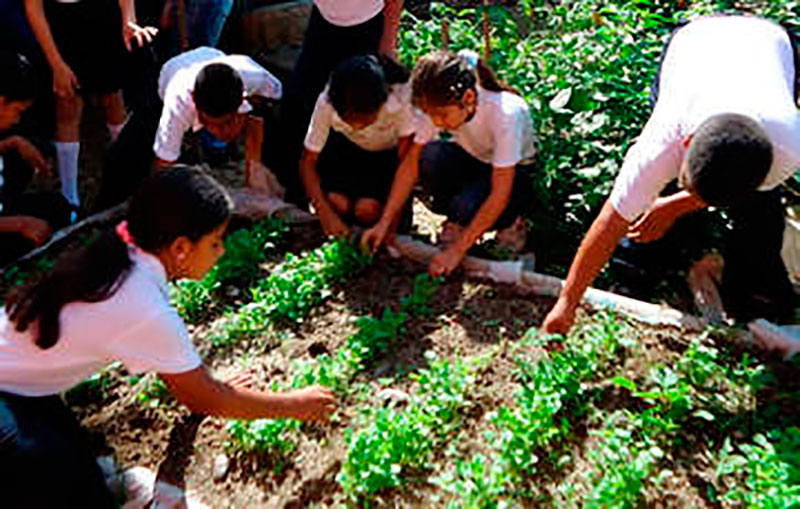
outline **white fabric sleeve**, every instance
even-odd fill
[[[414,143],[421,144],[423,145],[435,139],[438,133],[437,129],[427,115],[418,110],[414,110],[414,130],[415,136]]]
[[[405,137],[414,134],[416,129],[413,106],[409,103],[403,105],[402,108],[400,118],[400,124],[398,130],[399,137]]]
[[[304,147],[310,151],[318,153],[322,151],[326,143],[331,127],[333,118],[334,110],[328,99],[325,90],[318,97],[309,125],[304,142]]]
[[[165,161],[176,161],[181,153],[181,147],[184,134],[192,128],[196,114],[190,91],[180,94],[168,87],[153,147],[153,151],[158,158]]]
[[[520,110],[515,110],[512,112],[508,112],[500,110],[492,128],[494,132],[494,147],[492,159],[492,163],[494,167],[513,167],[523,158],[522,154],[523,144],[526,134],[524,119],[520,118]]]
[[[107,346],[112,358],[121,361],[128,371],[133,374],[149,372],[168,374],[177,374],[190,371],[201,366],[202,362],[194,347],[184,323],[175,310],[170,308],[154,315],[143,321],[140,325]]]
[[[622,168],[615,182],[610,198],[612,206],[626,221],[632,222],[648,210],[668,183],[678,177],[683,157],[682,139],[676,127],[662,123],[654,112],[637,141],[627,152]]]
[[[282,85],[279,79],[270,73],[260,65],[249,57],[242,55],[231,55],[226,58],[226,62],[234,68],[239,73],[244,85],[245,91],[247,95],[256,95],[271,99],[280,99],[282,96]]]

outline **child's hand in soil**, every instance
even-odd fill
[[[377,224],[363,232],[361,236],[361,241],[360,243],[363,250],[374,253],[378,250],[386,239],[390,227],[382,220],[377,223]]]
[[[291,412],[294,418],[304,421],[325,421],[336,409],[336,402],[333,393],[329,390],[318,386],[314,386],[286,393],[286,397],[291,398]]]
[[[349,235],[350,229],[334,211],[330,210],[319,210],[319,216],[321,225],[326,235],[337,237],[345,237]]]
[[[559,298],[553,308],[548,314],[545,319],[542,328],[547,334],[567,334],[574,323],[575,313],[575,307],[571,305],[565,299]]]
[[[452,246],[434,256],[429,265],[428,270],[429,274],[434,277],[446,276],[453,272],[458,267],[465,256],[465,252],[454,246]]]

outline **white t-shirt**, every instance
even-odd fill
[[[410,85],[406,83],[391,85],[388,98],[379,111],[376,121],[371,125],[359,130],[353,128],[342,119],[335,110],[330,101],[327,88],[319,95],[305,139],[305,148],[314,152],[322,151],[331,129],[341,133],[354,143],[365,150],[374,152],[389,149],[397,146],[399,139],[414,133],[414,114],[410,99]]]
[[[681,165],[687,150],[683,143],[708,117],[725,113],[742,114],[759,122],[773,144],[773,163],[765,180],[759,190],[773,189],[793,174],[800,164],[800,120],[793,96],[795,74],[792,49],[788,36],[783,28],[766,20],[753,17],[725,16],[705,18],[692,22],[678,31],[672,39],[663,62],[658,100],[651,116],[636,143],[628,152],[610,198],[614,209],[628,221],[632,221],[648,210],[665,186],[678,177]]]
[[[474,157],[483,162],[498,167],[508,167],[530,162],[535,154],[535,139],[529,107],[521,97],[511,92],[494,92],[478,87],[478,100],[476,113],[471,120],[452,132],[452,140]],[[427,115],[421,113],[416,116],[415,143],[423,144],[435,139],[441,130],[435,126]]]
[[[371,19],[383,10],[384,6],[384,0],[314,0],[314,3],[325,20],[334,25],[345,27],[359,24],[367,21]]]
[[[225,63],[238,72],[242,80],[245,95],[279,99],[282,95],[282,86],[279,80],[250,58],[243,55],[227,55],[218,49],[207,47],[201,47],[174,57],[165,63],[160,72],[158,86],[159,95],[162,99],[164,104],[153,148],[157,158],[167,161],[176,161],[180,155],[182,139],[185,133],[191,129],[196,131],[202,128],[192,96],[193,91],[198,73],[207,65],[213,63]],[[244,101],[238,112],[247,113],[252,109],[248,101]]]
[[[60,338],[53,347],[44,350],[35,345],[31,329],[22,333],[17,332],[6,316],[5,309],[0,309],[0,391],[27,396],[42,396],[58,394],[70,388],[115,361],[120,361],[129,372],[136,374],[146,372],[173,374],[188,372],[200,366],[201,362],[183,322],[169,302],[166,272],[160,261],[155,256],[134,249],[130,255],[134,263],[128,276],[118,290],[107,300],[95,303],[76,302],[65,305],[60,314]]]

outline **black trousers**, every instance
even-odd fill
[[[447,216],[448,220],[464,226],[468,225],[491,193],[492,166],[475,158],[454,142],[436,140],[426,144],[421,154],[419,171],[424,193],[431,198],[433,212]],[[529,167],[517,164],[511,197],[506,207],[490,230],[503,229],[511,225],[523,211],[526,201],[530,198],[529,191],[531,187]]]
[[[131,115],[116,141],[109,149],[104,160],[101,189],[93,207],[95,212],[101,211],[124,201],[133,194],[140,182],[152,173],[154,159],[153,146],[162,110],[162,102],[158,95],[158,79],[160,62],[152,45],[141,48],[135,48],[130,55],[131,67],[129,87],[132,92],[126,96]]]
[[[58,396],[26,397],[0,392],[0,486],[4,508],[14,509],[57,507],[108,508],[118,507],[105,483],[102,473],[90,450],[87,434],[79,425],[75,417]]]
[[[298,61],[284,88],[284,94],[281,102],[280,125],[280,136],[264,142],[277,144],[266,149],[264,153],[275,154],[275,160],[266,161],[286,189],[286,200],[303,206],[308,202],[299,175],[299,162],[305,136],[316,100],[324,88],[333,69],[342,61],[350,56],[377,51],[383,31],[383,12],[359,25],[344,27],[334,25],[326,21],[314,6],[309,22]]]

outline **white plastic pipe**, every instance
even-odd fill
[[[669,307],[645,302],[590,287],[584,294],[584,301],[592,307],[610,309],[623,313],[642,322],[654,325],[672,326],[694,331],[701,331],[706,325],[704,320]],[[462,261],[462,266],[467,273],[472,276],[487,278],[497,282],[516,284],[541,296],[557,297],[565,283],[559,278],[522,269],[522,262],[499,262],[468,256]],[[422,263],[428,263],[440,250],[433,246],[399,234],[395,239],[394,248],[406,257]]]

